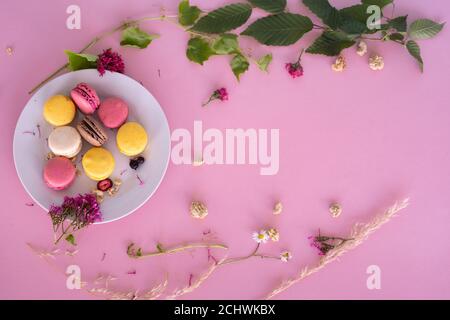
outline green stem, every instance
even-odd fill
[[[228,250],[228,247],[222,244],[197,243],[188,244],[177,246],[167,249],[165,249],[160,246],[158,249],[158,251],[142,253],[143,254],[137,255],[134,251],[134,245],[132,244],[128,247],[127,251],[127,255],[131,258],[139,259],[147,257],[163,255],[167,254],[171,254],[183,251],[190,249],[201,248],[216,248]]]
[[[169,18],[174,18],[178,16],[172,16],[162,15],[157,17],[145,17],[133,20],[127,20],[111,30],[107,31],[91,40],[89,43],[78,52],[79,54],[83,53],[89,49],[100,41],[105,38],[132,25],[147,21],[162,21]],[[50,80],[52,79],[61,72],[67,69],[67,67],[70,65],[67,63],[58,68],[55,72],[52,73],[46,78],[28,92],[30,94],[34,93],[37,90]]]

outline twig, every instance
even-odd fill
[[[289,288],[300,281],[325,267],[325,266],[339,258],[343,254],[353,249],[362,243],[372,233],[386,223],[401,210],[407,207],[409,203],[409,199],[404,199],[403,201],[397,202],[386,210],[383,214],[376,216],[373,220],[366,224],[355,224],[350,234],[350,239],[344,242],[340,245],[329,251],[320,259],[319,263],[312,267],[308,266],[303,267],[297,276],[293,278],[283,282],[266,296],[266,299],[270,299]]]
[[[109,36],[119,31],[126,29],[126,28],[137,24],[141,22],[150,21],[162,21],[168,18],[174,18],[178,16],[170,16],[162,15],[157,17],[144,17],[139,19],[131,20],[127,20],[111,30],[107,31],[91,40],[88,44],[81,49],[78,53],[81,54],[85,52],[104,38]],[[42,81],[28,92],[30,94],[34,93],[38,89],[50,80],[61,72],[65,70],[69,66],[68,62],[59,68]]]
[[[181,245],[165,249],[159,244],[157,246],[158,251],[150,252],[142,252],[141,248],[138,248],[136,252],[133,243],[128,246],[127,251],[127,255],[131,258],[137,259],[142,258],[167,254],[172,254],[183,251],[191,249],[202,248],[216,248],[228,250],[228,247],[222,244],[196,243]]]

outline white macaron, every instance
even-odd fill
[[[54,129],[49,136],[48,141],[48,145],[50,149],[55,155],[62,156],[69,158],[76,156],[81,150],[82,146],[82,140],[80,135],[76,129],[72,127],[68,126],[62,126]]]

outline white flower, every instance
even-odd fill
[[[360,41],[357,45],[357,51],[356,51],[359,56],[364,56],[367,52],[367,45],[364,41]]]
[[[336,72],[341,72],[346,68],[346,64],[344,56],[338,56],[335,62],[335,63],[332,64],[332,70]]]
[[[269,235],[268,235],[266,230],[262,230],[259,232],[254,232],[252,236],[253,240],[254,240],[258,243],[266,243],[269,239]]]
[[[292,258],[292,254],[288,251],[284,251],[280,253],[280,257],[281,261],[286,262],[287,262]]]
[[[277,202],[274,206],[273,210],[273,214],[276,215],[282,214],[281,213],[283,209],[282,203],[281,202]]]
[[[383,57],[378,55],[375,55],[369,58],[369,66],[372,70],[376,71],[381,70],[384,68],[384,61]]]

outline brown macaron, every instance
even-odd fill
[[[101,146],[106,142],[108,138],[106,133],[102,126],[94,119],[90,116],[86,116],[77,124],[77,129],[82,137],[90,144],[97,147]]]

